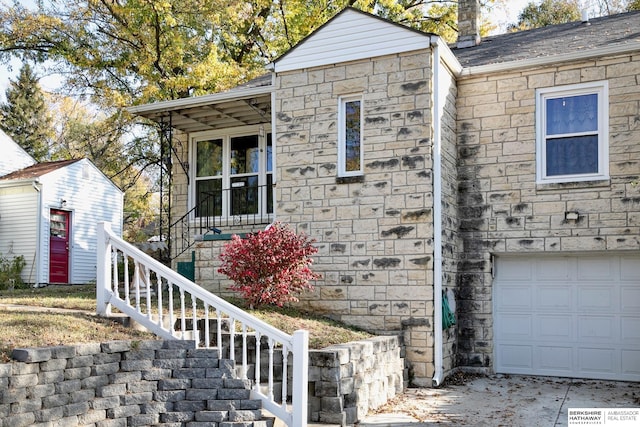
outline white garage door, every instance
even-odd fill
[[[515,257],[498,257],[496,266],[494,284],[494,298],[495,368],[497,372],[602,379],[640,381],[640,255],[600,256],[557,256],[550,257],[519,256]]]

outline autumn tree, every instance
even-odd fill
[[[11,81],[6,93],[6,103],[0,106],[0,128],[11,137],[37,161],[47,160],[49,153],[49,142],[53,132],[52,121],[49,115],[44,93],[39,86],[37,77],[28,63],[21,68],[17,81]]]
[[[80,2],[73,0],[37,1],[31,9],[16,1],[11,6],[0,9],[0,62],[16,57],[49,64],[64,80],[63,93],[91,102],[105,117],[103,124],[89,132],[97,132],[103,140],[119,138],[126,132],[137,134],[121,150],[132,150],[125,156],[129,171],[120,171],[115,176],[130,179],[140,176],[140,171],[156,168],[155,176],[167,176],[169,164],[159,158],[158,139],[154,135],[148,122],[138,122],[122,113],[122,107],[216,92],[227,89],[263,73],[266,65],[287,51],[345,7],[349,6],[373,13],[410,27],[442,35],[448,42],[456,39],[457,1],[435,0],[254,0],[242,1],[214,0],[91,0]],[[108,138],[104,126],[118,124],[118,132]],[[68,148],[63,144],[56,153]],[[494,0],[486,0],[483,4],[490,5]],[[145,131],[139,125],[149,127]],[[96,150],[108,149],[102,146]]]
[[[512,31],[527,30],[579,20],[581,17],[581,12],[580,5],[578,0],[544,0],[539,3],[529,2],[518,16],[518,22],[509,26],[507,30]]]
[[[145,151],[144,148],[153,148],[156,144],[151,142],[141,143],[130,137],[128,119],[122,114],[107,116],[75,99],[64,96],[52,96],[51,110],[56,118],[55,123],[56,133],[52,148],[51,157],[56,160],[86,157],[91,160],[102,172],[124,191],[124,237],[130,241],[145,240],[146,236],[137,231],[155,219],[155,214],[151,209],[150,200],[155,189],[149,177],[150,173],[142,165],[151,165],[158,154],[153,151]]]

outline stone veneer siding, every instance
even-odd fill
[[[576,252],[635,251],[640,250],[640,190],[632,184],[640,174],[640,84],[640,56],[623,55],[541,68],[465,78],[458,84],[458,132],[460,229],[464,243],[460,257],[458,284],[459,339],[458,346],[458,363],[463,366],[490,369],[493,365],[493,343],[491,254]],[[609,81],[609,132],[610,182],[536,185],[535,116],[535,89],[602,80]],[[578,211],[581,217],[574,223],[565,221],[564,211]]]
[[[316,239],[319,252],[315,257],[314,269],[322,274],[313,294],[305,295],[302,305],[371,331],[401,331],[401,320],[416,317],[430,320],[433,312],[432,181],[431,140],[431,52],[426,50],[277,74],[276,82],[276,126],[277,218]],[[339,96],[362,94],[364,114],[363,136],[364,176],[344,180],[337,177],[337,120]]]
[[[111,341],[113,342],[14,350],[13,356],[16,361],[0,365],[0,427],[67,425],[90,425],[98,427],[160,425],[170,427],[188,426],[231,427],[266,427],[268,421],[262,419],[262,401],[250,399],[250,382],[235,378],[235,362],[219,358],[216,350],[196,349],[193,341]]]

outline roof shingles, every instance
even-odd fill
[[[473,47],[460,49],[452,48],[453,52],[463,67],[471,67],[566,54],[592,49],[609,47],[626,44],[633,42],[640,43],[640,10],[592,19],[588,23],[578,22],[573,22],[530,30],[503,34],[484,38],[479,45]]]

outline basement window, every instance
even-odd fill
[[[604,81],[599,82],[541,89],[536,90],[536,133],[537,183],[556,183],[605,180],[609,178],[608,151],[608,83]]]

